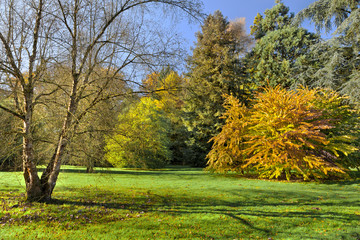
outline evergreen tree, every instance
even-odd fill
[[[348,101],[360,110],[360,0],[318,0],[299,13],[296,17],[296,23],[299,23],[308,17],[316,26],[318,31],[324,30],[327,32],[334,31],[332,38],[326,41],[323,41],[313,46],[311,52],[313,64],[304,74],[313,77],[312,87],[325,87],[330,88],[348,96]],[[360,138],[359,124],[352,131]],[[360,155],[359,151],[349,157],[351,159],[359,159]],[[360,148],[360,141],[357,141],[357,147]]]
[[[313,62],[312,68],[308,70],[305,74],[312,76],[314,80],[312,84],[314,86],[329,87],[349,96],[351,102],[360,106],[360,60],[359,56],[360,50],[360,0],[318,0],[299,13],[296,17],[296,23],[299,23],[308,17],[315,25],[318,31],[323,30],[327,32],[334,30],[333,38],[313,46],[312,50]]]
[[[245,83],[241,80],[241,68],[239,56],[245,52],[250,41],[244,31],[244,26],[242,29],[238,26],[243,26],[238,20],[236,24],[232,24],[224,17],[220,11],[216,11],[213,15],[209,15],[201,28],[201,32],[197,32],[197,41],[193,53],[188,62],[189,72],[189,78],[187,95],[185,101],[185,123],[191,133],[191,136],[188,143],[192,151],[192,163],[196,165],[205,165],[205,156],[212,146],[208,142],[210,138],[216,135],[223,124],[223,120],[219,119],[224,111],[222,104],[224,100],[223,94],[232,94],[244,100],[246,93]]]
[[[294,17],[294,13],[289,13],[289,8],[279,1],[274,7],[265,11],[264,18],[260,13],[255,17],[254,24],[251,28],[251,33],[257,41],[255,46],[252,51],[252,53],[246,57],[251,59],[248,63],[247,67],[257,85],[262,86],[267,85],[267,80],[271,86],[281,85],[286,88],[293,88],[300,84],[306,85],[309,79],[302,77],[300,82],[300,75],[306,69],[310,59],[309,51],[311,45],[315,44],[320,38],[316,35],[309,32],[305,29],[292,25],[292,21]]]

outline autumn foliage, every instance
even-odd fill
[[[212,138],[213,146],[208,156],[208,169],[213,171],[222,172],[234,171],[243,173],[250,172],[257,174],[260,178],[285,178],[300,177],[304,180],[326,178],[330,176],[345,176],[350,166],[341,160],[358,149],[350,145],[354,138],[346,128],[352,114],[350,108],[342,104],[344,99],[335,92],[322,90],[311,90],[304,88],[293,91],[286,90],[279,87],[270,87],[258,93],[250,108],[245,106],[233,96],[226,96],[225,107],[227,112],[222,116],[227,120],[220,134]]]

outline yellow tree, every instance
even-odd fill
[[[128,112],[119,114],[118,124],[113,135],[106,138],[105,157],[111,164],[117,167],[148,168],[159,168],[164,166],[170,161],[171,153],[169,150],[169,139],[168,135],[169,123],[164,114],[158,106],[158,101],[145,96],[136,104],[131,107]]]
[[[188,134],[182,120],[182,109],[184,104],[183,100],[184,90],[184,86],[186,82],[185,78],[169,68],[166,68],[158,73],[156,72],[149,74],[147,78],[143,82],[144,89],[151,94],[148,95],[157,100],[157,104],[160,109],[163,110],[170,123],[169,135],[170,139],[170,149],[172,153],[172,163],[181,164],[186,164],[188,159],[186,142]]]
[[[354,138],[350,135],[351,131],[347,129],[348,135],[341,135],[345,130],[339,131],[340,124],[343,128],[342,121],[354,116],[348,107],[341,104],[343,98],[334,92],[316,90],[300,89],[296,91],[290,91],[277,87],[270,87],[257,94],[251,108],[246,107],[233,96],[227,96],[225,103],[226,112],[223,117],[227,121],[220,133],[212,139],[214,143],[211,151],[208,155],[208,169],[220,172],[237,171],[256,171],[259,177],[272,178],[285,177],[289,180],[292,176],[300,176],[307,180],[313,178],[326,178],[329,174],[344,175],[349,170],[349,166],[343,161],[343,157],[357,150],[350,143]]]

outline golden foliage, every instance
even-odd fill
[[[269,87],[263,92],[258,93],[250,109],[242,104],[234,96],[227,96],[224,105],[226,109],[224,116],[226,123],[220,133],[212,139],[213,143],[212,149],[208,155],[208,169],[221,172],[235,171],[239,172],[256,170],[259,177],[272,178],[285,177],[289,180],[292,176],[301,176],[306,180],[313,178],[325,178],[329,173],[346,174],[347,168],[338,163],[339,152],[347,154],[357,149],[343,141],[335,141],[325,133],[336,127],[338,119],[330,118],[336,116],[333,110],[340,106],[342,98],[337,93],[303,88],[296,91],[290,91],[277,87]]]

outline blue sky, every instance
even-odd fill
[[[219,10],[230,20],[242,17],[246,17],[246,22],[247,32],[250,33],[250,28],[257,13],[263,14],[266,9],[272,8],[275,4],[275,0],[203,0],[205,13],[209,14]],[[297,13],[312,3],[317,0],[282,0],[283,3],[290,8],[290,12]],[[183,37],[187,40],[189,45],[192,46],[195,40],[196,42],[195,33],[200,30],[200,24],[195,24],[191,25],[187,25],[182,31]],[[315,31],[313,26],[308,22],[307,22],[302,25],[310,31]]]

